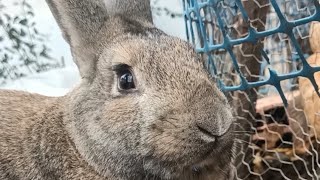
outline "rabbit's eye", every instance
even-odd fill
[[[120,73],[119,76],[119,89],[123,90],[127,90],[135,88],[134,80],[133,76],[129,70],[127,70],[125,71]]]
[[[128,90],[133,89],[135,88],[134,77],[130,69],[131,69],[131,67],[125,64],[117,64],[112,66],[112,70],[116,72],[117,77],[118,81],[118,89],[121,90]]]

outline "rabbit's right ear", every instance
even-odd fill
[[[70,45],[74,60],[78,67],[82,78],[90,78],[94,72],[95,66],[97,59],[97,49],[99,37],[96,35],[102,32],[100,32],[103,26],[107,23],[114,26],[118,23],[108,23],[108,21],[112,21],[114,15],[128,17],[142,21],[152,22],[152,20],[149,0],[46,0],[62,32],[65,39]],[[121,28],[119,27],[108,27],[108,29],[103,36],[106,37],[112,37],[112,33],[114,29]]]

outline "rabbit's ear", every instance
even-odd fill
[[[97,59],[97,49],[99,38],[97,34],[100,34],[103,26],[107,23],[112,26],[119,23],[108,23],[108,21],[112,21],[114,15],[129,17],[144,21],[152,22],[152,19],[149,0],[46,0],[62,32],[65,39],[69,44],[75,61],[80,71],[82,78],[90,77],[94,74],[94,70]],[[112,37],[108,34],[112,34],[112,29],[116,29],[120,27],[108,27],[103,37]]]
[[[150,0],[104,0],[106,5],[107,9],[109,15],[113,15],[118,14],[129,17],[134,17],[139,20],[142,20],[152,22],[152,16],[150,4]]]

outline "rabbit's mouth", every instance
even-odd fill
[[[218,148],[214,145],[211,145],[211,147],[202,147],[202,152],[190,154],[188,160],[183,162],[176,162],[179,160],[172,162],[164,162],[161,160],[150,157],[144,159],[144,167],[145,171],[157,176],[162,177],[159,179],[172,179],[195,180],[199,179],[203,180],[218,179],[229,179],[231,170],[231,164],[233,160],[232,152],[234,147],[232,143],[228,144],[220,144],[222,148]]]
[[[235,147],[233,144],[232,147],[228,148],[228,151],[224,148],[218,151],[211,151],[202,156],[200,160],[193,164],[184,168],[183,173],[179,176],[180,178],[178,179],[199,179],[203,180],[220,179],[222,180],[227,179],[231,179],[233,174],[232,171],[232,162],[234,161],[234,157],[232,155],[232,151],[233,153]]]
[[[177,144],[170,144],[166,146],[162,146],[163,142],[158,146],[153,146],[153,150],[149,151],[149,154],[146,154],[143,159],[143,169],[149,173],[161,177],[164,179],[185,179],[183,180],[192,179],[196,180],[199,179],[208,179],[203,177],[211,176],[211,179],[229,179],[227,177],[231,168],[231,164],[233,157],[234,139],[230,129],[227,133],[220,137],[215,137],[215,141],[204,140],[202,136],[207,134],[206,130],[200,130],[205,132],[200,133],[201,136],[192,136],[192,139],[180,138],[184,140],[181,147],[177,146]],[[164,149],[167,151],[158,151]],[[167,149],[173,150],[169,151]],[[167,153],[171,152],[171,154]]]
[[[225,152],[225,154],[221,154],[221,152],[218,156],[217,153],[213,152],[210,153],[207,153],[201,160],[185,168],[185,171],[188,171],[188,173],[193,175],[194,176],[202,176],[210,174],[215,174],[224,173],[230,169],[230,165],[232,161],[233,157],[228,155],[231,153]]]

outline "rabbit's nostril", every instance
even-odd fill
[[[196,125],[200,133],[200,138],[206,142],[208,142],[208,143],[216,141],[217,136],[213,134],[209,131],[201,126],[197,125]]]
[[[216,135],[214,135],[204,128],[198,125],[197,124],[197,129],[198,127],[199,131],[208,136],[216,137],[214,136]]]

